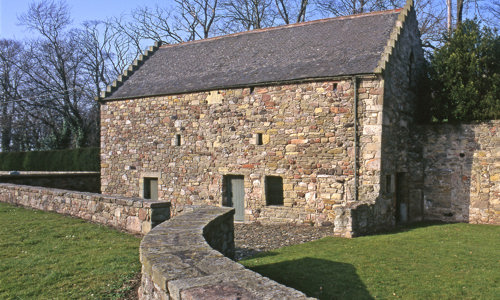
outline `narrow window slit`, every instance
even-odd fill
[[[256,144],[259,145],[263,145],[263,134],[261,133],[257,133],[256,138]]]

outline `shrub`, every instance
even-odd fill
[[[99,148],[80,148],[76,149],[47,151],[17,152],[8,152],[0,153],[0,170],[9,171],[15,170],[22,171],[99,171],[100,167]]]

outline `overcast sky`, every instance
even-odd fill
[[[139,6],[149,6],[153,7],[157,2],[159,4],[167,2],[171,2],[174,0],[66,0],[71,12],[71,16],[73,20],[73,25],[77,25],[86,20],[103,20],[109,17],[118,16],[124,13],[128,13],[133,9]],[[18,22],[17,17],[24,13],[28,10],[29,4],[34,0],[0,0],[0,38],[22,39],[30,35],[22,27],[17,25]]]

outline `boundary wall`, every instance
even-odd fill
[[[449,222],[464,222],[478,224],[493,224],[500,225],[500,119],[486,122],[466,124],[447,124],[431,125],[420,127],[421,134],[418,140],[423,146],[420,166],[423,176],[418,183],[423,187],[424,220],[439,220]]]
[[[170,203],[166,202],[151,201],[139,198],[128,198],[116,196],[107,196],[99,194],[29,186],[0,183],[0,202],[3,202],[46,211],[51,211],[76,217],[120,229],[132,233],[141,234],[145,234],[149,232],[151,228],[170,218]]]
[[[234,227],[233,223],[234,209],[222,207],[203,207],[175,217],[157,226],[142,239],[140,250],[140,255],[142,266],[142,280],[139,292],[139,299],[281,299],[313,299],[298,291],[280,284],[245,268],[240,264],[229,259],[234,255]]]

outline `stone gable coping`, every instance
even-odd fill
[[[382,52],[381,58],[377,66],[374,70],[374,73],[382,73],[386,66],[390,58],[398,40],[404,25],[410,12],[410,11],[414,10],[413,0],[408,0],[405,5],[401,10],[397,20],[396,24],[391,33],[386,46],[383,53]]]
[[[116,80],[115,80],[109,85],[106,88],[99,96],[95,97],[96,102],[97,101],[101,100],[110,95],[128,79],[145,61],[161,47],[162,42],[155,42],[153,46],[151,46],[141,54],[132,63],[128,68],[124,70],[122,74],[118,76]]]

